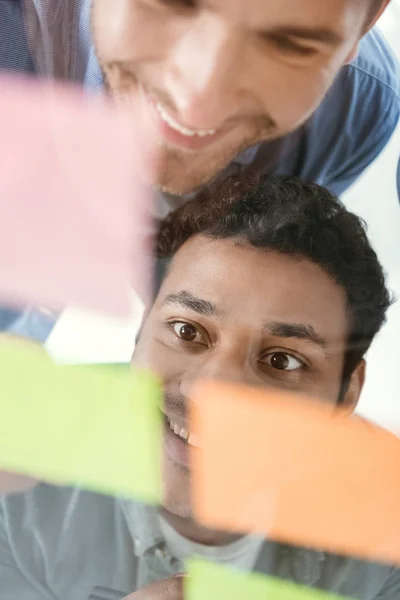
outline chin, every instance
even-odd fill
[[[189,162],[187,156],[183,158],[174,154],[165,157],[157,170],[156,185],[162,192],[177,196],[182,196],[196,192],[204,186],[212,182],[215,177],[237,156],[230,154],[226,161],[217,161],[212,158],[205,164],[204,159],[196,160],[196,156],[192,156]]]
[[[180,196],[194,192],[211,181],[219,171],[223,169],[226,163],[217,163],[211,156],[206,162],[204,156],[189,155],[186,153],[163,147],[160,151],[157,162],[156,177],[156,185],[162,191],[169,194]]]
[[[162,503],[164,509],[170,513],[174,515],[183,519],[193,519],[193,512],[190,503],[185,499],[181,497],[177,498],[176,495],[177,491],[175,488],[174,490],[170,490],[165,493]]]
[[[195,192],[204,186],[210,183],[244,151],[262,141],[276,139],[278,133],[270,131],[266,132],[251,132],[246,139],[231,145],[217,145],[208,152],[190,153],[161,145],[158,150],[156,185],[161,191],[174,195],[181,196]]]
[[[181,518],[191,518],[192,513],[191,490],[191,475],[189,471],[176,463],[164,454],[163,459],[162,475],[163,483],[163,489],[162,506],[169,512]]]

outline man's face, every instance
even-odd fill
[[[300,260],[275,252],[256,249],[233,240],[213,240],[196,235],[183,245],[175,256],[155,303],[144,325],[133,359],[135,364],[148,367],[160,375],[164,385],[165,405],[164,459],[165,507],[172,513],[185,517],[191,517],[189,447],[187,441],[189,434],[187,420],[188,396],[194,379],[206,377],[234,380],[271,389],[278,388],[308,393],[334,405],[339,395],[348,326],[345,293],[325,272],[308,260]],[[344,400],[353,403],[358,398],[353,385]],[[174,432],[170,428],[171,419]]]
[[[93,38],[108,88],[118,101],[137,98],[150,121],[158,147],[158,183],[164,190],[179,194],[193,190],[209,180],[233,159],[239,152],[261,140],[273,139],[292,131],[305,121],[321,102],[341,66],[350,59],[363,32],[371,2],[365,0],[207,0],[93,0]]]

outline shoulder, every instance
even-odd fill
[[[103,518],[114,511],[114,499],[83,491],[76,488],[61,487],[44,484],[40,484],[27,493],[5,495],[1,496],[1,516],[5,529],[15,542],[24,540],[24,546],[35,543],[36,536],[45,542],[47,551],[52,552],[53,546],[58,544],[60,533],[64,530],[68,519],[68,530],[72,536],[81,533],[98,519]]]
[[[352,62],[342,68],[337,77],[332,88],[323,102],[310,121],[310,127],[315,123],[326,132],[340,131],[342,134],[344,128],[348,134],[371,135],[375,131],[378,136],[385,136],[384,130],[394,130],[400,114],[400,67],[389,46],[379,31],[375,29],[368,33],[360,43],[358,55]],[[337,128],[338,122],[342,125],[341,130]],[[330,115],[329,120],[326,113]]]
[[[400,596],[400,569],[393,566],[387,574],[386,578],[378,597],[381,600],[397,600]]]
[[[356,559],[328,554],[325,554],[325,564],[322,570],[321,580],[316,583],[317,587],[346,596],[363,600],[398,600],[400,591],[400,570],[388,565],[365,560]]]
[[[34,69],[32,58],[27,41],[22,15],[21,2],[13,0],[0,0],[0,70],[32,73]]]
[[[351,558],[315,550],[267,541],[264,545],[256,567],[259,572],[281,577],[297,584],[361,600],[374,600],[381,597],[382,591],[399,591],[398,583],[400,579],[400,572],[386,565]],[[398,600],[400,594],[394,595],[383,595],[382,600]]]
[[[113,579],[113,575],[118,569],[128,571],[128,565],[117,564],[119,559],[122,564],[121,548],[126,550],[128,556],[129,539],[124,526],[125,521],[115,498],[99,495],[74,488],[67,488],[41,484],[28,493],[2,496],[0,502],[0,571],[6,565],[15,564],[22,580],[29,581],[35,587],[69,600],[75,597],[88,597],[94,585],[104,585]]]
[[[398,62],[383,35],[378,28],[373,28],[363,39],[360,43],[359,51],[357,57],[348,65],[343,68],[353,74],[357,73],[363,76],[367,79],[377,84],[377,88],[392,94],[400,101],[400,70]]]
[[[0,0],[0,68],[9,71],[33,72],[40,75],[80,81],[84,81],[91,53],[90,14],[91,0]]]
[[[331,189],[336,194],[342,193],[379,154],[389,140],[397,125],[400,113],[400,72],[398,63],[379,30],[373,30],[361,41],[358,55],[355,60],[341,69],[331,89],[318,109],[301,130],[301,146],[307,150],[301,157],[300,175],[307,180],[312,180]]]

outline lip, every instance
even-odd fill
[[[219,128],[215,133],[202,137],[197,135],[187,136],[172,128],[161,116],[156,107],[157,103],[156,99],[149,94],[141,87],[142,94],[152,123],[158,135],[165,143],[178,149],[190,152],[200,151],[206,149],[211,146],[221,137],[226,133],[226,127]]]
[[[164,416],[164,452],[172,461],[187,469],[189,469],[191,465],[191,453],[192,447],[172,432]]]

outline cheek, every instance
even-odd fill
[[[334,76],[333,72],[330,77],[324,77],[321,72],[315,72],[311,73],[304,73],[303,76],[299,75],[289,76],[281,81],[277,87],[278,91],[274,99],[275,101],[274,105],[271,109],[272,114],[276,113],[276,120],[283,130],[292,130],[303,123],[316,109],[319,106],[332,83]]]
[[[163,490],[162,505],[170,512],[183,518],[192,518],[191,501],[191,479],[190,472],[183,469],[169,460],[164,453],[163,458],[162,474],[163,480]]]
[[[311,380],[306,391],[310,393],[311,395],[327,404],[336,405],[342,385],[343,367],[343,357],[341,353],[340,356],[332,356],[316,374]]]
[[[273,55],[265,56],[255,61],[253,56],[253,68],[251,77],[248,81],[248,86],[252,86],[262,105],[264,114],[269,115],[278,125],[282,131],[289,131],[294,129],[308,118],[321,102],[333,82],[337,72],[341,67],[340,59],[333,57],[318,61],[311,66],[302,66],[290,65]]]
[[[143,331],[134,352],[132,359],[132,364],[137,367],[149,369],[158,375],[164,384],[174,381],[180,380],[187,367],[184,356],[173,351],[158,341],[158,339],[152,336],[148,329]]]

